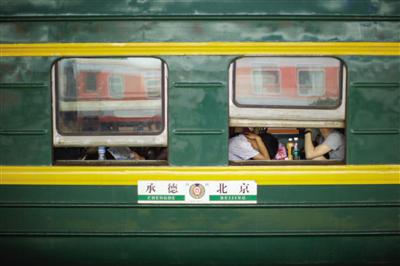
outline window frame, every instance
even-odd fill
[[[167,112],[168,100],[166,96],[168,89],[167,82],[168,68],[165,62],[161,58],[141,56],[131,56],[127,57],[65,57],[59,58],[53,63],[51,72],[52,82],[52,99],[53,105],[52,109],[53,135],[53,147],[73,147],[84,146],[88,147],[109,146],[118,146],[153,147],[166,147],[168,140],[168,131]],[[160,95],[161,107],[161,121],[162,125],[157,132],[117,132],[119,133],[103,132],[84,133],[74,132],[63,132],[60,128],[60,103],[60,92],[58,88],[59,76],[58,62],[64,59],[91,59],[96,60],[119,59],[121,58],[152,58],[160,61],[161,69],[161,91]],[[65,102],[67,104],[71,102],[71,100],[67,98]],[[117,100],[121,98],[114,98]]]
[[[261,55],[257,56],[242,56],[237,58],[232,61],[229,67],[229,127],[291,127],[304,128],[308,127],[315,128],[344,128],[346,119],[346,102],[347,82],[347,67],[343,61],[339,58],[331,56],[315,56],[311,55],[303,56],[276,56]],[[338,78],[339,94],[340,99],[335,107],[327,108],[323,108],[312,106],[304,106],[262,105],[251,105],[239,104],[235,101],[236,91],[235,93],[236,79],[236,61],[242,58],[272,58],[331,58],[339,60]],[[281,79],[285,78],[281,74]]]

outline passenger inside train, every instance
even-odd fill
[[[312,139],[312,130],[309,128],[305,130],[304,138],[305,142],[304,146],[306,158],[308,159],[315,160],[340,159],[344,159],[345,153],[344,135],[337,130],[330,128],[321,128],[319,129],[321,136],[318,141],[318,145],[314,146]]]
[[[300,160],[304,161],[331,160],[339,161],[344,159],[345,155],[345,148],[344,129],[323,128],[317,129],[305,128],[281,128],[235,127],[230,127],[229,154],[229,161],[248,160]],[[239,155],[235,155],[237,147],[230,144],[232,143],[235,137],[242,136],[242,138],[248,138],[248,136],[261,136],[265,135],[270,136],[270,143],[264,144],[269,152],[269,159],[263,159],[251,158],[256,152],[260,153],[256,148],[255,152],[251,143],[246,144],[251,146],[247,155],[246,150],[241,155],[239,147]]]
[[[278,141],[275,137],[270,134],[266,133],[261,134],[257,134],[249,132],[246,132],[243,134],[236,133],[229,141],[229,160],[246,160],[250,159],[257,160],[270,160],[274,158],[278,150]]]

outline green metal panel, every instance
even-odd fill
[[[181,1],[159,0],[146,1],[102,0],[100,5],[98,0],[79,0],[69,1],[47,0],[25,0],[13,1],[1,0],[1,16],[39,16],[72,16],[83,15],[100,16],[104,15],[125,16],[202,16],[216,15],[218,16],[241,15],[257,15],[261,16],[270,15],[297,15],[306,16],[310,14],[316,15],[353,16],[395,16],[399,14],[400,10],[398,1],[394,0],[384,0],[380,1],[368,0],[358,1],[336,0],[304,0],[300,1],[292,0],[284,1],[266,0],[262,1],[250,0],[221,0],[217,1],[205,0],[189,0]]]
[[[347,155],[346,159],[348,164],[400,164],[400,77],[398,76],[400,67],[400,57],[365,57],[342,57],[347,65],[348,73],[347,119],[347,138],[346,145]]]
[[[285,233],[302,234],[306,232],[317,234],[324,232],[357,232],[366,234],[371,233],[399,232],[400,228],[398,214],[399,210],[398,185],[367,185],[363,186],[259,186],[259,200],[257,205],[159,205],[137,204],[136,186],[1,186],[2,216],[0,227],[1,233],[16,233],[20,232],[43,233],[43,232],[68,234],[83,233],[145,233],[158,232],[163,234],[183,232],[189,232],[198,234],[215,232],[224,233]]]
[[[220,165],[228,165],[228,152],[227,148],[228,136],[228,67],[234,58],[223,56],[179,56],[177,57],[164,57],[169,69],[168,75],[169,85],[168,98],[169,156],[168,160],[170,165],[197,165],[201,166]]]
[[[51,235],[47,236],[23,236],[16,238],[6,237],[2,239],[6,245],[4,252],[7,256],[2,258],[2,265],[30,265],[33,261],[37,265],[223,265],[227,266],[236,265],[299,265],[396,265],[399,261],[397,256],[399,249],[396,237],[390,235],[377,237],[373,236],[368,237],[364,236],[343,235],[331,236],[327,235],[315,236],[260,236],[256,237],[238,236],[226,236],[217,238],[208,236],[171,236],[167,238],[158,235],[133,237],[129,236],[97,236],[57,237]]]
[[[51,108],[50,85],[50,71],[52,59],[48,58],[19,58],[7,57],[1,59],[0,84],[1,107],[0,118],[0,136],[1,140],[0,159],[0,165],[51,165],[52,161],[51,132]]]
[[[400,32],[399,23],[388,21],[373,21],[363,22],[351,20],[347,21],[327,20],[322,18],[316,21],[308,20],[299,21],[283,20],[255,20],[249,21],[240,19],[223,21],[218,20],[160,21],[121,21],[117,20],[111,21],[105,21],[101,19],[94,21],[87,21],[83,20],[75,21],[23,22],[1,22],[0,43],[15,43],[100,42],[222,42],[267,42],[271,41],[318,42],[352,42],[356,41],[371,42],[400,42],[400,36],[393,32]]]
[[[258,194],[257,198],[259,204],[270,204],[270,206],[279,206],[276,204],[287,204],[284,206],[307,204],[311,206],[313,204],[337,204],[341,205],[352,204],[365,204],[365,206],[377,204],[387,205],[391,203],[399,203],[399,185],[324,185],[302,186],[275,186],[258,186]],[[4,204],[56,204],[101,204],[99,205],[116,204],[137,204],[137,186],[56,186],[38,185],[32,186],[8,185],[4,185],[0,187],[0,201]],[[249,208],[254,205],[247,205]],[[200,204],[195,206],[200,208]]]
[[[259,203],[255,205],[157,205],[136,204],[136,186],[1,186],[2,216],[0,225],[2,249],[1,262],[6,265],[32,262],[51,265],[100,264],[112,265],[127,264],[137,265],[150,264],[172,264],[233,265],[253,265],[257,263],[279,263],[283,265],[296,262],[311,263],[390,263],[399,262],[399,206],[398,195],[399,185],[371,185],[367,186],[259,186]]]
[[[64,208],[60,206],[53,207],[47,206],[8,208],[1,209],[3,216],[0,229],[4,234],[21,232],[61,234],[78,234],[82,233],[99,234],[116,234],[125,233],[136,234],[140,233],[147,234],[156,233],[161,234],[180,233],[185,232],[198,235],[203,233],[230,234],[247,234],[251,233],[256,236],[260,234],[285,233],[290,232],[294,235],[309,233],[316,235],[326,232],[332,234],[345,232],[352,233],[357,232],[362,235],[377,233],[399,232],[399,222],[398,218],[399,206],[386,206],[382,205],[368,206],[305,206],[299,203],[298,206],[265,206],[245,207],[241,206],[219,207],[212,206],[204,207],[168,207],[106,206],[69,206]]]

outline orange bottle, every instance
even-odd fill
[[[293,149],[294,145],[293,140],[292,138],[289,138],[287,143],[286,145],[288,156],[288,160],[293,160]]]

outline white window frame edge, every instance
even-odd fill
[[[52,83],[51,87],[52,93],[52,119],[53,123],[52,127],[53,135],[53,147],[81,147],[118,146],[141,147],[167,147],[168,143],[168,102],[168,67],[160,58],[164,72],[164,111],[164,129],[160,134],[156,135],[116,135],[98,136],[100,135],[93,136],[89,135],[77,136],[68,136],[59,134],[56,127],[57,123],[56,104],[57,99],[56,99],[55,64],[52,65],[51,76]]]
[[[247,107],[239,107],[234,104],[233,99],[233,63],[231,63],[229,67],[229,126],[234,127],[294,127],[329,128],[344,128],[345,126],[347,83],[347,69],[345,64],[342,64],[343,69],[342,80],[342,98],[341,105],[335,109],[303,109],[294,107],[292,108],[269,108]]]

